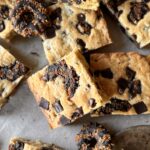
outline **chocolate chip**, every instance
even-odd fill
[[[78,119],[78,118],[83,116],[84,113],[82,107],[78,108],[76,110],[72,115],[71,118],[74,120]]]
[[[0,32],[4,31],[5,27],[4,21],[0,21]]]
[[[68,118],[63,115],[60,117],[60,124],[65,125],[69,124],[71,122]]]
[[[131,69],[132,68],[126,67],[126,73],[129,80],[133,80],[135,78],[136,72]]]
[[[24,148],[24,143],[20,141],[16,141],[15,144],[10,144],[9,146],[9,150],[23,150]]]
[[[0,8],[0,20],[8,19],[9,15],[9,7],[6,5],[1,5]]]
[[[45,72],[45,75],[43,76],[43,80],[47,82],[49,81],[53,81],[58,77],[60,77],[64,79],[64,86],[66,90],[69,97],[70,98],[72,98],[73,97],[75,92],[79,85],[79,77],[73,67],[68,67],[65,61],[63,60],[59,62],[49,66],[49,68],[48,66]]]
[[[119,94],[123,94],[126,89],[128,86],[128,81],[126,79],[122,78],[120,78],[117,82],[118,86],[118,90]]]
[[[49,110],[49,103],[46,99],[42,98],[41,99],[41,100],[39,104],[40,107],[46,110]]]
[[[148,111],[147,107],[144,102],[140,101],[142,102],[139,102],[133,105],[134,108],[137,114],[141,114],[147,111]]]
[[[76,5],[77,3],[78,5],[82,3],[81,0],[74,0],[76,1]]]
[[[45,28],[45,33],[44,31],[45,38],[54,38],[56,35],[55,30],[56,30],[55,26],[52,26]]]
[[[93,108],[96,106],[96,102],[95,99],[91,98],[90,98],[88,102],[89,102],[90,107]]]
[[[141,94],[142,93],[142,89],[140,80],[135,80],[129,83],[129,90],[130,98],[132,98],[136,97],[137,94]]]
[[[78,39],[76,40],[77,44],[81,46],[81,49],[85,49],[86,44],[85,43],[82,39]]]
[[[86,22],[78,22],[78,25],[77,23],[76,27],[79,33],[84,34],[90,35],[92,27],[91,25]]]
[[[94,73],[95,76],[97,77],[101,75],[103,78],[112,79],[113,78],[113,74],[110,68],[106,68],[108,69],[100,70],[96,70]]]
[[[59,113],[63,111],[64,110],[62,105],[61,104],[61,103],[58,99],[53,105],[54,108],[57,113]]]
[[[85,16],[83,13],[81,13],[77,15],[77,18],[79,22],[84,22],[86,17]]]
[[[145,14],[147,14],[149,12],[149,8],[147,4],[143,2],[131,2],[131,10],[128,16],[128,20],[133,24],[136,25],[140,20],[144,18]]]

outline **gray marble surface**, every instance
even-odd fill
[[[76,144],[74,139],[76,134],[79,132],[81,126],[85,123],[91,121],[95,121],[99,122],[109,128],[113,134],[126,128],[131,126],[142,125],[150,125],[150,115],[126,116],[108,116],[97,118],[91,118],[88,116],[83,118],[76,122],[71,125],[53,130],[50,129],[46,120],[42,113],[35,102],[33,96],[30,92],[25,80],[19,87],[14,94],[10,99],[9,103],[0,111],[0,150],[7,150],[8,144],[11,137],[17,136],[21,136],[26,138],[43,140],[45,142],[54,143],[62,147],[67,150],[77,150]],[[43,67],[47,63],[42,46],[41,40],[35,38],[31,39],[24,39],[20,37],[14,38],[9,45],[4,42],[0,40],[0,44],[4,45],[5,47],[10,48],[11,53],[21,60],[25,63],[33,68],[32,73],[39,69]],[[108,17],[106,13],[106,17],[108,22],[109,31],[114,43],[113,44],[100,49],[99,52],[120,51],[137,51],[142,54],[150,54],[150,46],[143,49],[138,49],[120,30],[116,23],[112,17]],[[39,56],[31,54],[35,52],[39,54],[37,55]]]

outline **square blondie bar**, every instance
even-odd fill
[[[30,89],[34,95],[37,102],[46,116],[48,120],[51,127],[56,128],[60,126],[68,124],[83,116],[87,114],[93,110],[100,107],[102,103],[103,99],[102,91],[97,89],[94,80],[91,76],[89,72],[89,68],[84,58],[79,51],[75,51],[64,57],[59,61],[53,64],[48,66],[29,77],[28,82]]]

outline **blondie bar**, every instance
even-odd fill
[[[102,91],[97,89],[94,80],[90,75],[88,66],[84,58],[79,51],[74,51],[57,62],[53,64],[48,66],[29,77],[28,82],[30,89],[33,93],[38,104],[47,118],[51,127],[54,128],[71,123],[72,122],[95,109],[100,107],[104,97]]]

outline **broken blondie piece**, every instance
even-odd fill
[[[46,29],[45,38],[43,42],[43,44],[47,59],[48,59],[49,63],[53,63],[72,51],[77,49],[81,49],[83,53],[84,52],[99,48],[106,45],[111,43],[111,39],[110,39],[107,27],[105,20],[101,11],[85,10],[73,7],[66,5],[56,4],[49,7],[50,17],[51,22],[52,20],[52,25],[48,28]]]
[[[7,40],[11,38],[15,33],[13,29],[13,27],[10,20],[9,15],[10,10],[12,7],[13,6],[10,0],[1,0],[0,3],[0,38],[3,39]]]
[[[150,88],[150,61],[148,61],[150,57],[146,57],[134,52],[123,53],[119,52],[117,53],[95,54],[92,55],[90,61],[90,67],[96,79],[97,83],[99,87],[100,88],[105,91],[106,95],[108,96],[106,104],[95,111],[94,110],[93,116],[98,116],[104,114],[119,114],[129,115],[146,113],[150,113],[150,92],[149,94]]]
[[[47,144],[39,141],[35,141],[22,138],[18,138],[20,137],[11,139],[8,149],[9,150],[63,150],[57,146],[53,144]]]
[[[141,0],[133,0],[135,1],[129,0],[122,0],[118,1],[114,0],[103,0],[103,2],[107,7],[117,18],[117,19],[122,27],[126,30],[125,31],[130,38],[131,39],[137,43],[141,48],[149,44],[150,42],[150,2],[149,0],[145,1]]]
[[[101,95],[102,91],[97,89],[93,79],[90,74],[88,69],[89,69],[84,58],[79,51],[75,51],[64,57],[59,61],[53,64],[48,66],[29,77],[28,82],[30,89],[33,93],[38,104],[47,118],[51,127],[56,128],[60,126],[68,124],[96,109],[100,107],[103,100],[103,95]]]
[[[7,99],[8,96],[13,92],[15,88],[20,82],[24,77],[28,71],[29,69],[22,64],[22,63],[15,59],[15,57],[11,55],[8,51],[1,46],[0,47],[0,108],[2,108],[8,100]]]

